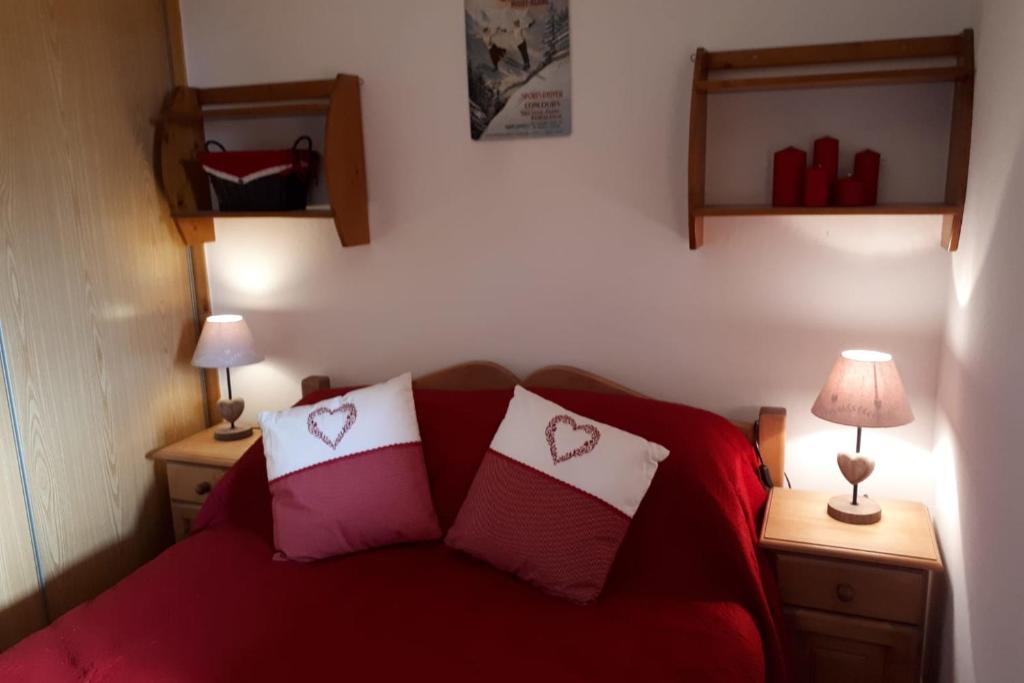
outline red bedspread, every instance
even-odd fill
[[[540,392],[571,410],[623,428],[665,445],[670,450],[637,514],[601,598],[594,606],[580,607],[549,596],[509,576],[436,543],[387,548],[310,564],[272,561],[269,502],[263,453],[258,443],[218,485],[196,523],[200,530],[92,601],[81,606],[0,656],[0,681],[261,681],[265,680],[636,681],[784,681],[775,599],[756,545],[756,518],[766,498],[754,474],[754,454],[740,433],[719,417],[675,404],[578,392]],[[509,400],[510,392],[461,393],[417,390],[416,401],[435,503],[443,526],[450,525]]]

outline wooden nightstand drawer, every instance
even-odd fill
[[[201,505],[189,503],[184,503],[172,502],[171,507],[172,519],[175,538],[176,543],[186,537],[190,533],[195,518],[201,509]]]
[[[202,504],[226,470],[214,467],[177,463],[167,463],[167,473],[170,498],[174,501]]]
[[[793,634],[796,659],[796,679],[798,683],[914,683],[920,680],[921,631],[913,627],[874,620],[795,608],[786,608],[785,616]]]
[[[258,429],[248,438],[232,441],[219,441],[214,438],[215,426],[194,434],[179,441],[152,452],[149,456],[153,460],[165,462],[176,541],[188,535],[194,518],[214,487],[224,475],[261,436]]]
[[[825,559],[785,553],[777,555],[778,578],[782,600],[785,604],[853,615],[913,624],[923,624],[927,594],[927,575],[924,571]]]

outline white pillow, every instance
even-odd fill
[[[407,373],[386,382],[351,391],[344,395],[330,398],[312,405],[304,405],[277,412],[262,412],[259,417],[267,462],[268,480],[272,481],[299,470],[339,458],[392,445],[421,442],[411,385],[411,374]]]
[[[303,405],[279,412],[265,412],[260,415],[274,523],[274,536],[278,559],[312,560],[394,543],[437,539],[441,534],[431,498],[412,392],[411,377],[408,373],[384,383],[360,389],[310,405]]]
[[[659,464],[670,453],[664,447],[609,425],[603,424],[571,412],[518,385],[505,417],[491,443],[491,449],[594,496],[632,517],[649,487]]]
[[[572,412],[517,385],[506,413],[445,542],[556,594],[578,602],[588,602],[598,597],[630,522],[668,450],[658,444]]]

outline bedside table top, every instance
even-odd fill
[[[764,548],[866,561],[896,566],[941,571],[942,566],[931,518],[927,507],[920,503],[904,501],[877,499],[882,508],[882,519],[873,525],[856,525],[839,522],[827,514],[827,503],[832,494],[775,487],[770,493],[759,544]]]
[[[207,465],[227,468],[233,465],[248,449],[251,445],[261,438],[261,431],[256,427],[252,436],[234,441],[219,441],[214,438],[213,432],[222,425],[216,425],[152,452],[146,457],[155,460]]]

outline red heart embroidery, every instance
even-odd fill
[[[552,417],[545,430],[545,434],[553,462],[556,465],[569,459],[590,453],[596,446],[601,436],[600,432],[595,426],[587,424],[578,425],[572,417],[563,414]],[[565,453],[559,454],[555,440],[555,434],[559,424],[565,424],[571,426],[574,432],[581,431],[588,435],[588,440],[578,447]]]
[[[357,418],[357,411],[355,406],[350,403],[345,403],[337,408],[333,409],[322,407],[315,410],[310,413],[307,420],[307,426],[310,434],[324,442],[330,449],[334,450],[348,432]],[[346,413],[345,420],[339,432],[331,439],[324,434],[317,421],[317,417],[323,415],[334,415],[340,412]]]

